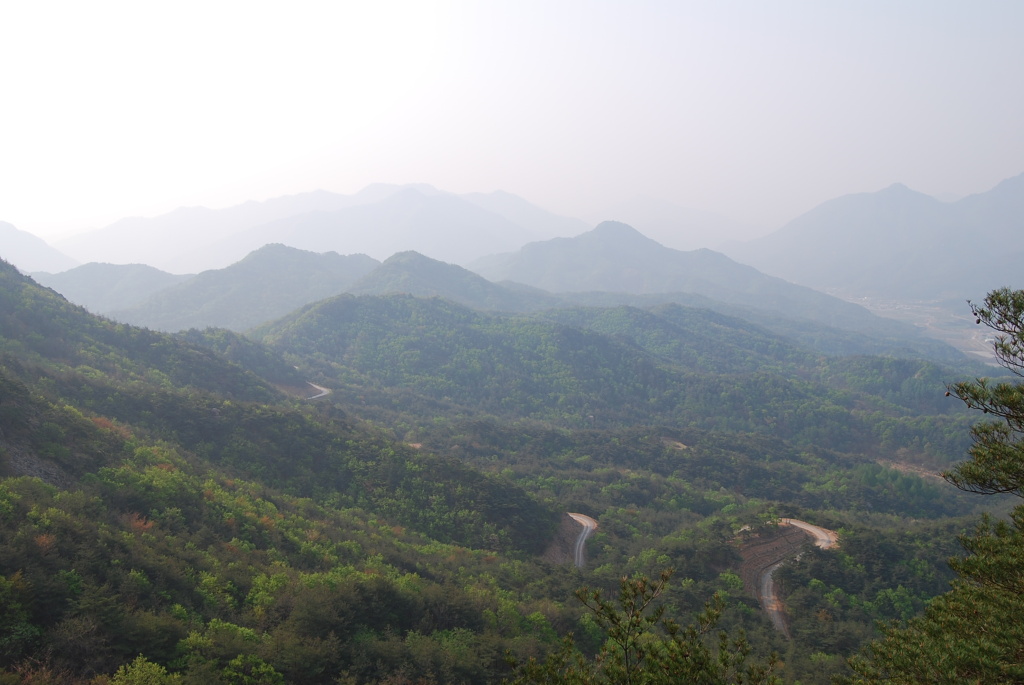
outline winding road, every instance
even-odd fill
[[[766,568],[761,577],[758,591],[762,608],[768,616],[774,627],[789,638],[789,633],[784,608],[774,590],[774,583],[772,574],[787,560],[783,559]]]
[[[771,621],[774,627],[789,638],[789,633],[784,606],[775,591],[773,576],[774,571],[788,560],[788,556],[772,563],[763,569],[757,587],[757,595],[763,609]],[[827,549],[832,548],[838,544],[838,534],[833,531],[799,520],[784,518],[779,521],[779,525],[786,525],[798,528],[814,538],[815,544],[818,548]]]
[[[329,389],[311,382],[307,381],[307,384],[311,386],[318,391],[318,394],[305,398],[308,400],[312,400],[321,398],[331,394],[332,391]]]
[[[791,525],[799,528],[811,534],[815,539],[815,545],[820,548],[827,549],[832,547],[838,544],[838,534],[833,531],[798,520],[786,518],[781,518],[780,525]]]
[[[582,568],[585,562],[585,543],[588,538],[598,526],[597,521],[591,517],[577,513],[568,513],[568,515],[582,525],[583,529],[580,533],[575,544],[574,562],[577,567]]]

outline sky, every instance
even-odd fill
[[[598,219],[603,208],[639,195],[725,216],[767,233],[824,201],[849,193],[877,191],[896,182],[944,198],[982,192],[1024,170],[1024,3],[1016,0],[701,1],[621,1],[343,2],[177,1],[173,3],[33,0],[0,5],[0,220],[50,239],[105,225],[125,216],[153,216],[184,206],[219,207],[319,189],[351,194],[372,183],[427,183],[455,193],[505,190],[559,214]]]

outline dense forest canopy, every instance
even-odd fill
[[[443,299],[390,295],[347,295],[308,305],[245,336],[216,328],[170,336],[96,317],[0,263],[0,682],[449,683],[531,682],[557,673],[614,680],[640,663],[677,663],[707,677],[812,683],[851,673],[845,661],[879,635],[874,624],[941,610],[953,572],[946,564],[984,503],[930,475],[955,463],[969,449],[971,413],[944,392],[947,384],[972,407],[1015,409],[1012,383],[971,383],[978,368],[910,356],[831,356],[750,320],[676,304],[564,308],[525,314],[484,313]],[[772,538],[783,517],[802,518],[840,532],[836,550],[807,549],[776,573],[791,638],[773,629],[739,573],[750,540]],[[952,470],[954,483],[1013,491],[1012,472],[987,481],[968,465],[1002,449],[1019,425],[975,429],[973,461]],[[565,560],[574,532],[564,512],[582,512],[599,520],[582,569]],[[1018,359],[1019,334],[1007,329],[1003,359]],[[1008,318],[995,300],[977,311],[986,322]],[[1017,530],[994,524],[979,546]],[[625,615],[637,620],[634,633],[615,628]],[[332,391],[316,400],[310,381]],[[970,556],[955,569],[969,574]]]

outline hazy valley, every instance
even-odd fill
[[[852,673],[846,661],[879,636],[877,621],[910,620],[948,589],[956,574],[947,564],[983,509],[1010,510],[1006,497],[987,500],[959,491],[936,475],[968,457],[974,414],[946,386],[1004,371],[992,365],[991,330],[976,326],[967,302],[1014,281],[1019,254],[1013,247],[1024,211],[1024,176],[948,204],[900,187],[826,202],[761,239],[717,250],[672,248],[621,217],[593,225],[546,211],[508,193],[456,195],[425,186],[372,186],[353,196],[316,192],[218,210],[191,208],[148,219],[126,219],[51,247],[0,224],[0,531],[0,665],[2,682],[114,682],[132,661],[169,682],[454,683],[528,682],[569,632],[582,659],[592,659],[606,643],[609,624],[573,595],[584,584],[614,601],[621,578],[675,571],[659,598],[685,626],[715,596],[725,601],[715,624],[736,639],[743,630],[751,653],[696,633],[687,647],[737,658],[713,669],[717,682],[769,665],[753,682],[823,683]],[[793,518],[838,532],[838,545],[820,547],[788,522]],[[598,521],[577,566],[571,512]]]

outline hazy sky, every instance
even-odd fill
[[[425,182],[455,192],[506,190],[559,213],[590,218],[603,206],[642,194],[773,228],[827,199],[901,182],[928,194],[970,194],[1024,171],[1024,1],[730,1],[515,2],[342,2],[50,2],[35,0],[0,4],[0,219],[47,237],[106,224],[126,215],[156,215],[184,205],[222,206],[321,188],[350,194],[373,182]]]

